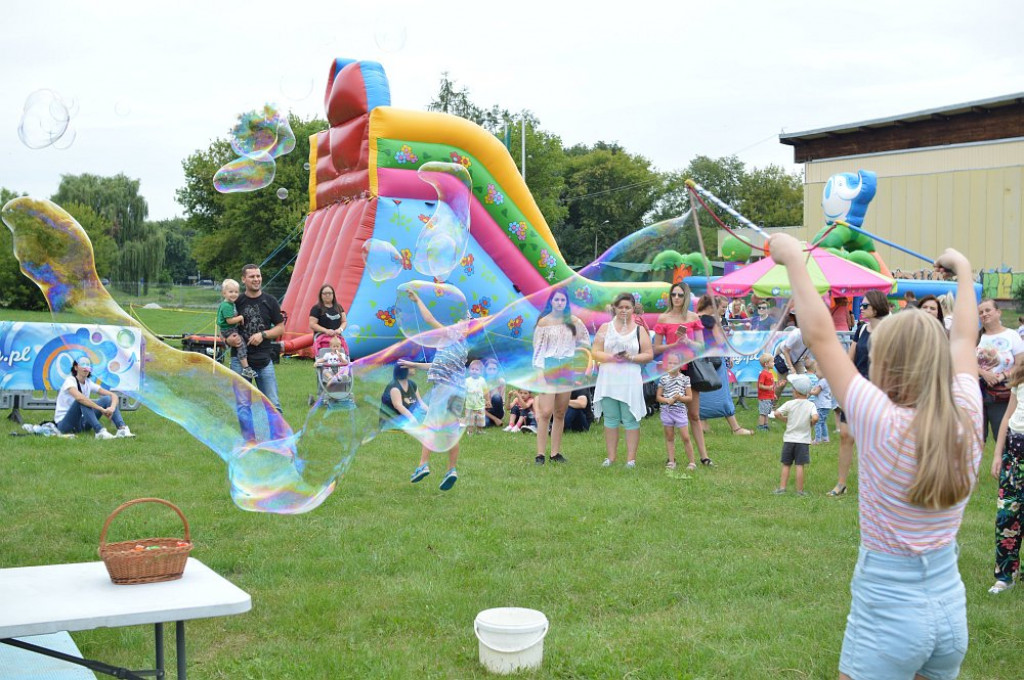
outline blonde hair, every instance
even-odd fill
[[[1024,383],[1024,363],[1019,363],[1014,366],[1007,378],[1008,386],[1012,388]]]
[[[895,405],[916,410],[911,426],[915,443],[917,464],[913,482],[908,490],[908,498],[913,504],[929,509],[942,509],[952,506],[968,497],[972,488],[971,449],[978,437],[966,412],[955,403],[952,395],[953,365],[948,341],[943,326],[932,316],[919,310],[912,309],[900,314],[887,317],[878,324],[872,335],[870,354],[870,380],[884,392]],[[893,433],[897,438],[911,433]]]
[[[235,280],[230,278],[226,278],[221,285],[221,290],[222,294],[226,293],[228,288],[232,286],[237,289],[241,290],[239,282]]]

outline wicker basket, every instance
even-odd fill
[[[107,518],[101,532],[98,551],[114,584],[137,584],[167,581],[181,578],[192,546],[188,521],[178,507],[168,501],[156,498],[140,498],[125,503],[114,510]],[[147,502],[160,503],[173,509],[183,521],[185,538],[152,538],[106,543],[107,531],[113,519],[123,510],[133,505]]]

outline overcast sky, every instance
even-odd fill
[[[441,73],[447,71],[478,105],[530,110],[566,144],[615,141],[665,170],[682,168],[697,154],[717,157],[735,154],[751,168],[773,163],[795,172],[791,147],[778,144],[778,135],[901,114],[1024,91],[1024,51],[1020,0],[897,0],[832,3],[799,0],[605,3],[521,0],[517,3],[383,1],[197,2],[5,0],[5,38],[0,44],[0,186],[42,198],[54,194],[62,174],[124,174],[139,179],[153,220],[182,214],[173,192],[183,185],[182,160],[228,132],[237,114],[274,101],[304,117],[323,116],[323,94],[329,67],[335,56],[380,61],[389,76],[393,107],[422,110],[436,92]],[[39,89],[53,89],[76,109],[60,148],[29,149],[17,132],[27,98]]]

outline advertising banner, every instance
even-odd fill
[[[92,379],[106,389],[127,393],[138,392],[140,388],[142,361],[142,335],[138,329],[118,326],[4,321],[0,321],[0,391],[14,392],[19,391],[58,390],[70,372],[72,362],[83,357],[89,358],[93,364]]]
[[[788,337],[788,332],[778,332],[768,346],[761,349],[762,345],[772,336],[773,331],[735,331],[729,337],[730,342],[739,354],[729,355],[733,362],[732,370],[737,382],[744,383],[756,383],[761,369],[758,350],[762,349],[760,353],[774,355],[779,344]],[[800,332],[796,329],[789,332]]]

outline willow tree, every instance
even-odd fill
[[[77,203],[90,207],[96,214],[111,222],[110,234],[118,246],[118,256],[113,267],[112,278],[122,284],[133,286],[141,282],[144,293],[148,291],[148,285],[151,280],[156,280],[163,266],[165,246],[165,238],[161,229],[146,221],[149,206],[139,192],[139,180],[133,180],[123,174],[107,177],[89,174],[63,175],[57,193],[52,196],[52,200],[59,205]]]

